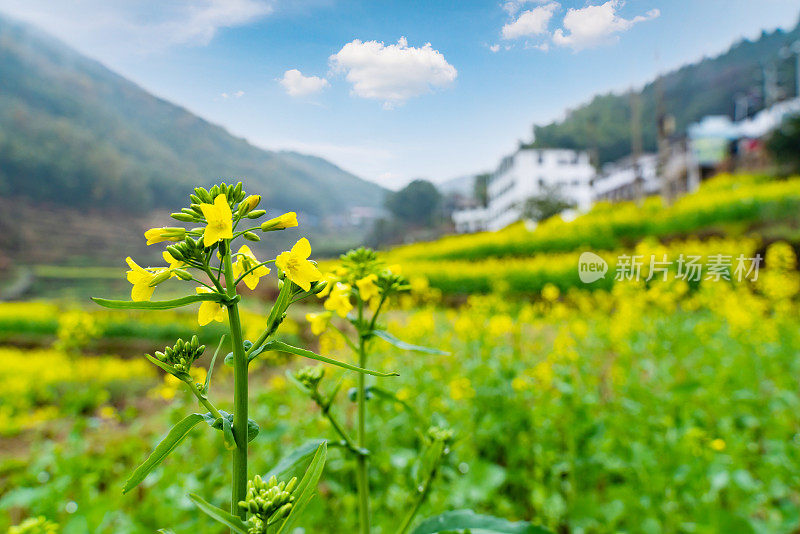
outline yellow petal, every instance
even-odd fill
[[[140,282],[133,285],[131,293],[131,297],[133,301],[149,301],[156,287],[149,287],[149,280],[144,281]]]
[[[311,247],[309,242],[307,238],[302,238],[292,247],[291,252],[301,258],[306,259],[310,256],[311,252]]]
[[[200,306],[198,313],[198,322],[200,326],[204,326],[215,320],[216,316],[219,311],[219,305],[213,302],[209,301],[203,301]]]

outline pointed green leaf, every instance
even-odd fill
[[[456,510],[425,519],[411,534],[435,534],[440,532],[461,531],[468,529],[485,534],[553,534],[548,530],[531,524],[527,522],[510,522],[504,519],[486,515],[480,515],[470,510]]]
[[[222,302],[222,297],[216,293],[203,293],[201,294],[188,296],[176,299],[161,301],[132,301],[112,300],[92,297],[93,301],[103,307],[114,309],[155,310],[166,310],[180,307],[203,301],[209,301]]]
[[[140,484],[152,470],[153,470],[184,440],[192,429],[199,423],[204,420],[204,416],[200,414],[191,414],[176,424],[156,447],[148,458],[134,472],[126,482],[123,489],[123,493],[126,493]]]
[[[440,355],[450,355],[450,353],[443,350],[410,344],[399,339],[388,332],[383,330],[373,330],[372,333],[376,336],[386,341],[394,346],[403,350]]]
[[[311,440],[298,447],[285,456],[267,473],[262,478],[266,480],[273,476],[280,480],[289,480],[293,477],[300,477],[305,471],[307,467],[321,445],[327,443],[326,440],[318,439]]]
[[[327,452],[327,444],[323,441],[316,450],[314,457],[299,484],[297,488],[293,494],[296,498],[289,514],[283,523],[277,531],[277,534],[283,534],[291,531],[294,525],[297,521],[310,501],[316,493],[318,481],[323,471]]]
[[[235,439],[233,434],[231,421],[227,418],[222,418],[221,422],[222,424],[223,437],[225,446],[227,450],[232,450],[236,449],[236,444]]]
[[[196,494],[189,494],[189,497],[199,509],[212,518],[230,528],[235,532],[242,534],[247,534],[248,530],[248,525],[241,519],[222,509],[210,504]]]
[[[292,346],[282,342],[273,340],[264,344],[265,350],[279,351],[297,355],[312,359],[351,370],[380,377],[395,376],[399,376],[399,373],[392,372],[386,373],[365,369],[326,357],[317,354],[308,350]]]
[[[203,393],[208,394],[210,386],[210,382],[213,372],[215,364],[216,359],[221,349],[223,343],[226,338],[226,334],[223,334],[220,339],[218,346],[215,352],[209,365],[208,371],[205,380],[203,388]]]

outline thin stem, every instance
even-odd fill
[[[231,512],[246,521],[246,511],[238,506],[239,502],[245,500],[248,475],[247,470],[247,453],[248,443],[247,438],[248,416],[248,363],[243,344],[243,338],[238,306],[235,302],[227,305],[232,340],[234,360],[234,411],[233,432],[236,448],[233,452],[233,476],[231,497]],[[223,257],[227,294],[230,299],[236,295],[236,287],[234,283],[229,241],[225,241],[225,252]]]
[[[371,320],[369,328],[369,333],[373,332],[376,324],[377,318],[380,312],[383,305],[387,298],[387,294],[383,294],[375,311]]]
[[[330,405],[324,402],[317,391],[313,393],[312,398],[319,407],[322,413],[328,420],[333,428],[337,432],[344,442],[346,447],[353,453],[361,455],[363,452],[355,445],[350,437],[330,411]]]
[[[190,390],[197,398],[199,403],[206,408],[213,417],[217,418],[221,418],[222,416],[213,404],[209,401],[207,397],[200,393],[196,385],[192,383],[187,381],[185,383]]]
[[[346,343],[356,354],[360,354],[360,350],[350,339],[343,331],[331,322],[329,322],[329,326],[330,326],[336,331],[340,334]]]
[[[423,487],[422,491],[419,491],[416,499],[412,508],[406,516],[396,534],[406,534],[421,506],[429,494],[433,479],[434,479],[438,468],[438,461],[436,465],[431,471],[430,474]]]
[[[359,501],[360,534],[369,534],[370,530],[369,493],[367,456],[360,454],[357,458],[357,482]],[[366,398],[365,373],[358,373],[358,411],[357,444],[359,448],[366,449]],[[361,330],[363,323],[363,303],[359,297],[358,301],[359,351],[359,366],[365,368],[367,359],[365,339]]]

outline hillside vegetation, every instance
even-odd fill
[[[408,266],[409,274],[424,276],[435,287],[447,293],[489,292],[499,283],[510,285],[511,289],[525,294],[538,293],[548,282],[564,290],[582,285],[578,277],[578,258],[583,251],[597,252],[608,262],[611,274],[590,287],[607,289],[613,285],[614,263],[620,254],[670,253],[674,257],[681,253],[705,256],[722,253],[732,255],[757,253],[766,243],[779,239],[800,243],[800,177],[778,180],[762,175],[722,175],[703,183],[697,192],[687,195],[670,206],[665,206],[659,197],[648,198],[641,206],[631,203],[599,203],[590,211],[568,222],[557,216],[542,222],[532,232],[521,222],[501,231],[446,237],[436,241],[412,244],[396,248],[389,252],[390,259]]]
[[[663,96],[663,111],[674,118],[677,135],[684,133],[688,125],[708,115],[726,115],[733,117],[736,96],[750,95],[750,113],[764,108],[762,64],[778,63],[778,84],[787,98],[798,94],[795,85],[795,61],[780,56],[781,49],[800,38],[800,24],[790,31],[777,30],[771,33],[764,32],[756,41],[743,40],[733,46],[725,53],[675,70],[648,84],[637,93],[641,108],[641,124],[643,148],[648,152],[656,149],[656,118],[659,90]],[[580,149],[597,148],[600,163],[617,160],[631,152],[631,95],[609,93],[596,96],[590,102],[568,112],[564,119],[547,125],[534,126],[533,147],[560,147]]]
[[[155,97],[133,83],[40,32],[0,17],[0,196],[20,196],[77,207],[102,205],[134,212],[181,203],[187,189],[223,178],[243,180],[246,188],[263,192],[267,206],[282,206],[317,216],[336,214],[351,206],[378,206],[382,200],[383,188],[360,179],[320,158],[287,152],[269,152],[255,147],[175,105]]]

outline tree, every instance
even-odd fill
[[[539,222],[558,214],[567,209],[573,208],[574,204],[563,197],[557,187],[545,186],[539,195],[529,198],[526,202],[523,211],[523,217]]]
[[[432,224],[441,202],[441,195],[435,186],[430,181],[418,179],[413,181],[401,190],[388,194],[385,203],[386,208],[398,219],[412,225],[428,226]]]
[[[767,142],[767,148],[772,154],[778,164],[783,167],[786,172],[791,173],[800,173],[800,115],[795,115],[785,119],[779,128],[774,131],[770,136]]]
[[[476,199],[480,206],[485,207],[488,205],[488,184],[491,177],[491,173],[483,173],[475,176],[474,180],[473,193],[475,199]]]

